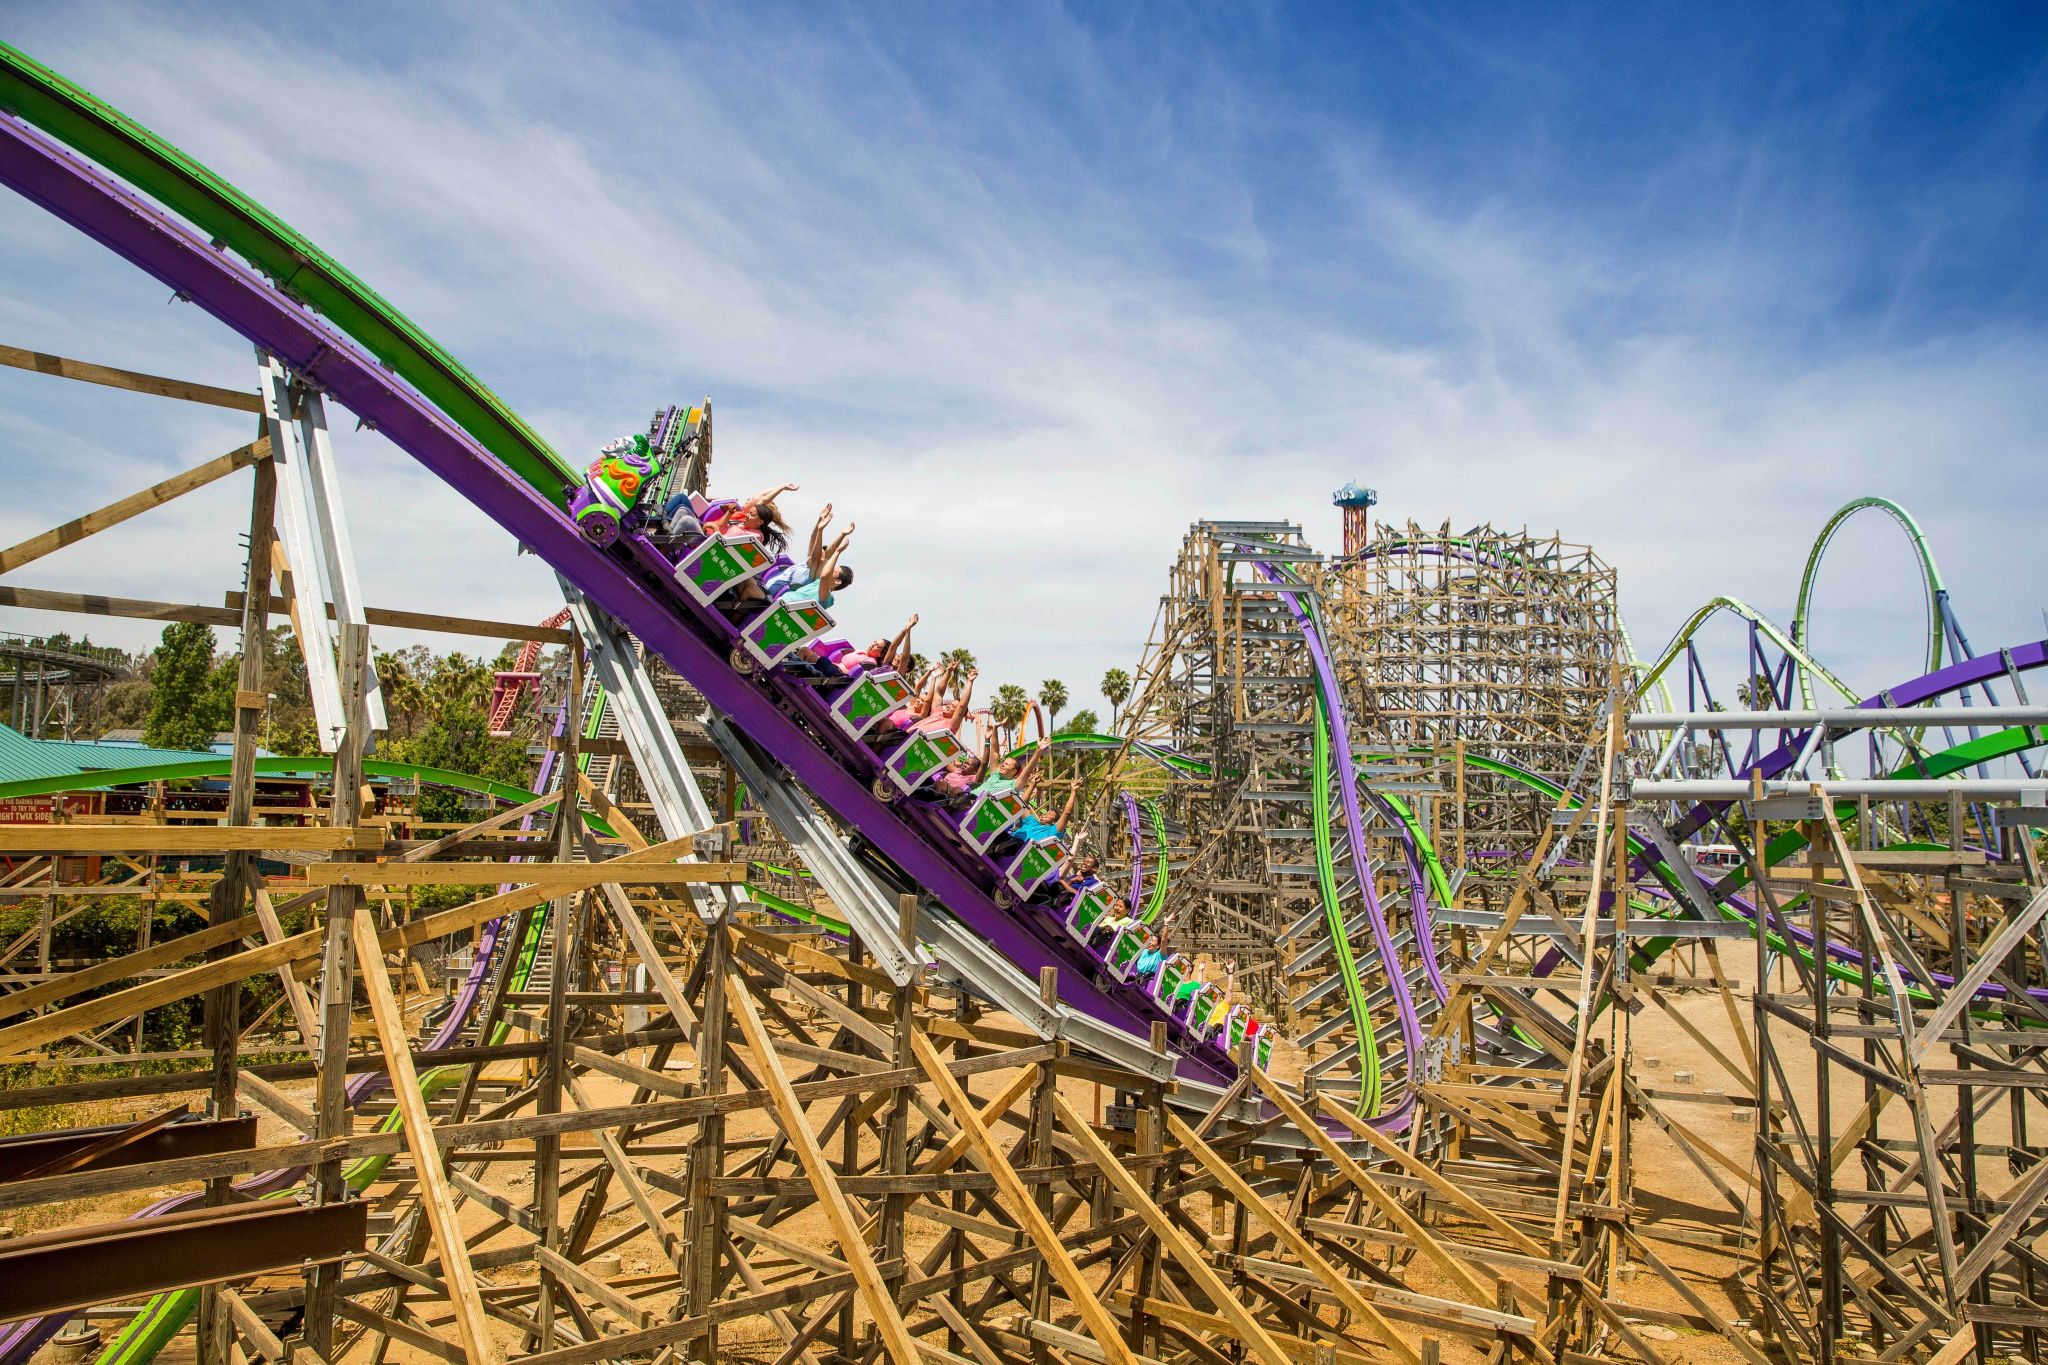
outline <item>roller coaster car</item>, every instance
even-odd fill
[[[1023,802],[1013,793],[983,793],[960,819],[957,829],[963,841],[978,853],[986,854],[991,844],[1013,826],[1023,815]]]
[[[1084,946],[1088,944],[1096,925],[1109,914],[1114,904],[1108,895],[1099,887],[1077,892],[1068,904],[1063,920],[1063,925],[1071,936]]]
[[[890,780],[903,795],[912,794],[939,772],[955,757],[969,752],[951,732],[946,730],[924,731],[912,730],[905,741],[886,757],[885,770]]]
[[[894,671],[872,670],[862,674],[829,708],[833,721],[849,739],[859,741],[885,716],[908,700],[912,693],[910,686]]]
[[[1219,993],[1219,987],[1210,982],[1203,982],[1188,998],[1177,1007],[1176,1016],[1184,1026],[1191,1030],[1197,1029],[1196,1021],[1207,1016],[1212,1010],[1214,1000]]]
[[[773,559],[753,534],[709,535],[678,562],[675,577],[681,587],[702,605],[709,607],[721,596],[740,584],[758,577],[772,567]]]
[[[1221,1048],[1220,1031],[1228,1018],[1228,1011],[1219,1012],[1216,1007],[1216,989],[1210,986],[1198,996],[1200,1005],[1199,1010],[1191,1006],[1186,1023],[1191,1039],[1198,1045],[1214,1043]]]
[[[833,619],[824,609],[811,602],[790,602],[778,597],[740,628],[741,645],[764,667],[773,667],[789,658],[802,648],[820,639],[834,624]]]
[[[814,685],[826,679],[844,689],[824,704],[832,722],[848,739],[873,745],[881,770],[871,781],[876,795],[886,800],[915,794],[967,749],[952,732],[940,728],[913,730],[899,740],[879,722],[911,697],[911,688],[894,672],[879,669],[850,680],[835,669],[798,657],[808,647],[816,647],[833,625],[832,617],[814,603],[772,600],[759,608],[728,596],[736,586],[765,573],[777,563],[751,534],[707,535],[676,563],[675,579],[699,604],[725,617],[739,638],[730,655],[739,672],[775,671]],[[1024,814],[1023,803],[1012,793],[978,796],[951,828],[999,876],[991,898],[1006,911],[1032,898],[1056,878],[1069,854],[1057,841],[1027,842],[990,853]],[[1244,1007],[1234,1007],[1225,1021],[1213,1021],[1215,988],[1205,985],[1178,1003],[1172,996],[1192,968],[1188,958],[1177,954],[1154,979],[1137,985],[1193,1045],[1208,1042],[1231,1053],[1250,1031],[1260,1063],[1270,1056],[1270,1041]],[[1119,903],[1099,887],[1072,895],[1062,906],[1042,906],[1074,939],[1093,950],[1101,922],[1112,917]],[[1136,921],[1116,928],[1100,952],[1109,979],[1130,986],[1138,957],[1156,939],[1149,926]],[[854,841],[853,852],[902,891],[910,880],[865,840]]]
[[[1149,992],[1165,1013],[1171,1017],[1174,993],[1188,977],[1194,965],[1193,960],[1183,953],[1176,953],[1165,961],[1155,976]]]
[[[1247,1034],[1253,1037],[1255,1064],[1262,1068],[1270,1062],[1271,1040],[1248,1006],[1240,1003],[1232,1009],[1227,1019],[1219,1041],[1230,1056],[1236,1057]]]
[[[1104,955],[1109,971],[1118,981],[1129,982],[1138,956],[1153,939],[1150,927],[1137,922],[1123,929],[1111,942]]]
[[[1066,849],[1053,841],[1027,842],[1002,869],[1008,885],[1014,888],[1020,899],[1027,900],[1046,882],[1057,874],[1068,856]]]
[[[571,493],[568,511],[585,539],[598,546],[610,546],[622,530],[633,530],[644,520],[639,511],[640,500],[660,474],[660,464],[644,434],[610,443],[586,469],[584,482]]]

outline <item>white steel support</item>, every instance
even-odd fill
[[[298,412],[302,454],[305,458],[317,548],[322,556],[323,587],[339,621],[367,626],[365,601],[359,584],[336,464],[333,458],[323,397],[317,390],[307,390],[302,397]],[[371,728],[378,733],[388,729],[388,720],[374,666],[368,674],[366,700]]]
[[[641,653],[632,638],[613,618],[588,601],[576,586],[557,576],[573,621],[583,641],[593,678],[602,687],[665,839],[674,839],[709,827],[717,821],[669,724]],[[693,885],[689,888],[701,917],[712,923],[737,898],[729,885]],[[694,852],[685,861],[699,860]]]
[[[333,462],[322,401],[317,391],[295,395],[289,373],[277,359],[258,349],[259,387],[277,480],[277,535],[293,577],[290,615],[302,649],[321,750],[334,753],[346,723],[336,662],[336,628],[327,617],[332,605],[336,623],[367,626],[337,475]],[[372,731],[387,729],[387,718],[374,667],[367,678],[366,704]]]

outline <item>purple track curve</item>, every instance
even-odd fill
[[[788,769],[826,808],[1028,976],[1047,966],[1061,967],[1062,1003],[1132,1037],[1143,1038],[1160,1013],[1138,992],[1105,986],[1092,978],[1093,961],[1052,924],[1007,913],[992,900],[992,878],[952,843],[928,814],[900,811],[874,794],[808,688],[775,674],[747,677],[731,668],[725,623],[671,588],[670,567],[641,543],[628,547],[637,560],[618,559],[585,541],[562,512],[349,340],[247,268],[115,181],[14,120],[0,118],[0,181],[155,277],[294,369],[430,470],[609,612]],[[1214,1049],[1190,1048],[1177,1061],[1181,1075],[1207,1085],[1228,1085],[1235,1069]]]
[[[1121,796],[1128,818],[1132,855],[1132,868],[1129,901],[1132,915],[1136,916],[1140,912],[1142,895],[1143,847],[1140,814],[1137,800],[1130,792],[1122,792]]]
[[[1346,818],[1346,835],[1355,874],[1400,1025],[1406,1057],[1402,1097],[1396,1106],[1370,1120],[1376,1126],[1390,1131],[1405,1127],[1417,1102],[1415,1094],[1424,1052],[1420,1019],[1394,946],[1392,931],[1374,887],[1353,770],[1348,729],[1332,663],[1315,623],[1293,592],[1279,592],[1301,631],[1323,694],[1338,771],[1338,787]],[[1273,564],[1261,563],[1259,569],[1270,582],[1284,583],[1284,577]],[[1435,946],[1418,928],[1417,947],[1426,958],[1434,956]]]

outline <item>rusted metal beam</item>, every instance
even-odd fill
[[[211,1155],[254,1148],[258,1124],[254,1115],[231,1119],[171,1123],[97,1155],[68,1170],[99,1170],[171,1159]],[[70,1158],[127,1131],[132,1125],[116,1124],[0,1139],[0,1182],[16,1180]]]
[[[353,1201],[306,1208],[290,1202],[269,1202],[190,1210],[148,1219],[72,1228],[0,1243],[0,1321],[137,1298],[168,1289],[225,1281],[272,1270],[338,1261],[364,1248],[369,1205]]]

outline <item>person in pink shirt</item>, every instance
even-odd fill
[[[950,806],[963,806],[972,800],[974,789],[981,776],[980,760],[970,753],[959,753],[949,760],[943,771],[928,784],[929,799],[934,803]]]
[[[796,491],[798,486],[792,483],[756,495],[740,502],[716,508],[703,519],[703,528],[707,534],[743,532],[756,535],[774,552],[779,554],[786,547],[788,527],[775,503],[782,493]]]
[[[851,677],[870,670],[889,669],[900,673],[906,670],[909,657],[909,642],[912,631],[920,617],[914,613],[901,631],[892,640],[887,637],[878,637],[862,649],[847,651],[832,661]]]

